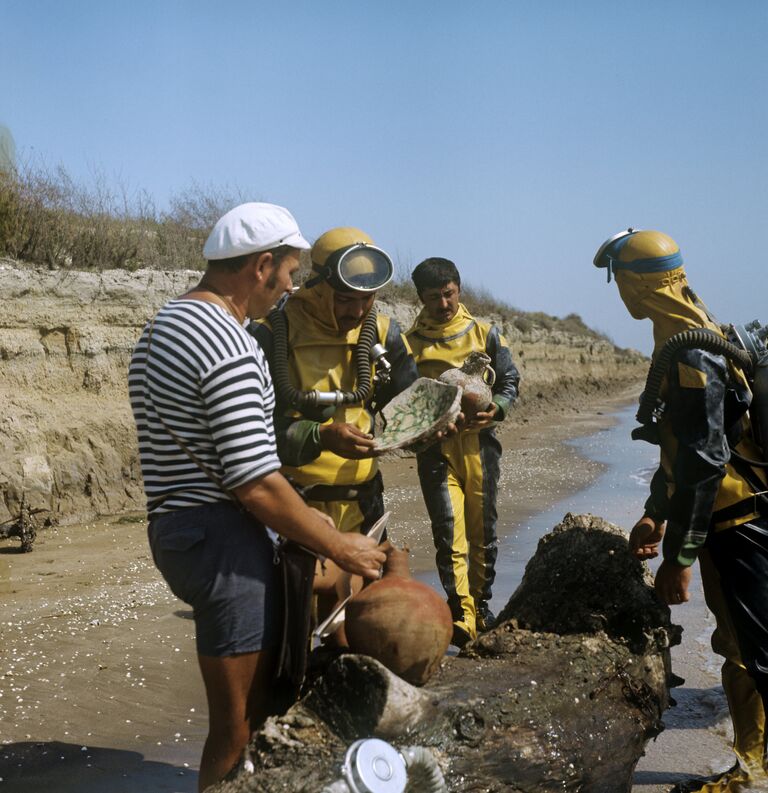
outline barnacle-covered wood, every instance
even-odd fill
[[[668,705],[669,645],[679,640],[679,630],[669,622],[669,611],[653,596],[644,567],[628,555],[625,533],[595,516],[569,516],[541,541],[521,584],[505,608],[499,626],[466,647],[458,657],[446,658],[438,674],[422,690],[409,686],[371,658],[347,654],[333,661],[307,696],[283,717],[271,719],[254,737],[248,751],[255,773],[240,769],[215,789],[220,793],[255,791],[318,791],[338,777],[346,747],[358,738],[376,736],[398,747],[417,745],[430,747],[441,766],[449,791],[537,791],[630,791],[633,770],[647,740],[661,730],[660,716]]]

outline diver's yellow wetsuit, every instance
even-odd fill
[[[768,699],[768,519],[757,492],[768,490],[765,469],[745,467],[731,456],[731,449],[750,459],[760,459],[761,453],[754,443],[747,410],[751,396],[744,375],[721,356],[698,349],[684,349],[675,354],[661,389],[665,408],[658,425],[661,454],[660,465],[653,479],[645,513],[657,522],[668,521],[663,544],[664,559],[686,567],[698,558],[707,605],[717,620],[712,639],[713,650],[724,657],[722,680],[734,728],[734,749],[742,765],[710,781],[683,783],[679,789],[704,793],[735,791],[756,780],[767,780],[762,769],[765,762],[765,703]],[[689,286],[681,268],[651,274],[618,270],[615,277],[623,300],[635,318],[650,318],[654,326],[655,355],[670,337],[688,329],[705,328],[721,333]]]
[[[373,431],[372,407],[379,409],[416,379],[417,373],[413,358],[397,323],[385,316],[377,315],[378,341],[386,347],[388,359],[392,367],[389,383],[376,386],[367,402],[328,408],[324,414],[306,415],[279,403],[275,415],[278,453],[283,464],[281,471],[301,489],[307,502],[330,516],[340,531],[366,531],[383,513],[382,485],[376,458],[348,459],[320,447],[319,424],[334,422],[350,423],[366,433]],[[335,320],[332,288],[325,282],[309,288],[303,287],[286,301],[282,309],[288,325],[289,373],[291,385],[300,390],[353,391],[358,388],[354,352],[360,333],[360,326],[348,332],[340,331]],[[274,374],[274,354],[272,329],[268,322],[251,324],[251,331],[266,353]]]
[[[439,576],[447,594],[455,625],[473,639],[479,629],[485,628],[490,618],[488,606],[491,596],[497,552],[496,522],[497,516],[496,505],[501,448],[493,427],[480,430],[467,429],[434,445],[417,456],[418,470],[423,495],[431,520]],[[407,335],[421,376],[436,378],[447,369],[461,366],[470,352],[479,351],[489,355],[496,375],[493,400],[497,407],[496,421],[502,421],[518,394],[519,374],[504,338],[495,326],[475,319],[460,303],[457,313],[449,322],[437,323],[423,309]]]

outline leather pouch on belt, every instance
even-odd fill
[[[317,556],[312,552],[297,543],[286,541],[277,548],[284,603],[281,645],[275,677],[276,681],[287,686],[294,695],[298,694],[306,672],[310,637],[312,605],[312,592]]]

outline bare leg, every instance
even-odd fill
[[[223,778],[238,761],[252,734],[274,710],[270,694],[270,681],[274,666],[274,650],[223,657],[197,655],[207,695],[209,718],[209,732],[204,747],[200,765],[198,790],[203,791]]]

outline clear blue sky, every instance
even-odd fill
[[[521,308],[563,315],[575,312],[622,344],[650,350],[650,326],[630,319],[604,274],[590,265],[595,250],[605,238],[625,226],[663,229],[680,243],[692,285],[722,320],[768,320],[768,266],[765,238],[768,202],[768,3],[763,0],[648,2],[439,1],[187,2],[169,0],[118,2],[0,0],[0,122],[12,130],[20,157],[32,155],[87,182],[96,170],[132,189],[146,189],[160,207],[193,183],[238,188],[250,199],[272,201],[289,207],[310,239],[338,224],[363,227],[407,269],[434,254],[455,260],[467,281]]]

